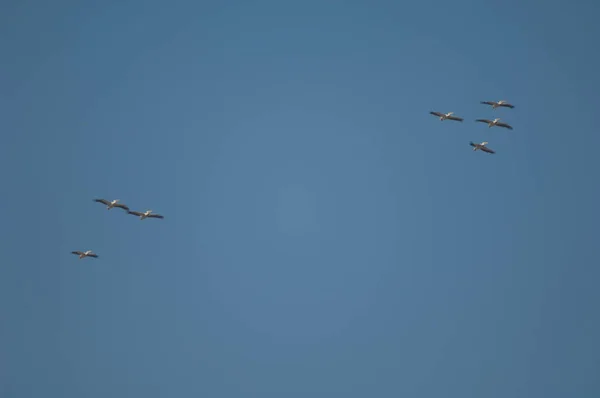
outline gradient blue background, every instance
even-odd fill
[[[411,2],[383,1],[272,1],[176,2],[108,0],[102,1],[5,1],[0,18],[2,221],[0,225],[0,396],[8,398],[298,397],[595,398],[600,396],[598,189],[599,104],[598,7],[595,1]],[[94,197],[117,198],[137,210],[153,209],[167,219],[142,221],[92,202]],[[472,122],[495,114],[515,126],[513,132]],[[439,122],[428,111],[455,111],[465,123]],[[493,111],[478,101],[503,99],[518,107]],[[470,141],[488,141],[495,155],[471,151]],[[70,250],[95,250],[101,258],[79,261]]]

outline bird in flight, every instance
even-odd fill
[[[499,107],[514,108],[514,105],[511,104],[504,100],[499,100],[501,101],[482,101],[479,103],[489,105],[493,108],[491,109],[496,109]]]
[[[473,151],[482,150],[480,151],[486,152],[491,154],[495,154],[495,151],[487,147],[488,142],[482,142],[479,144],[475,144],[477,143],[470,142],[470,144],[473,148]]]
[[[78,255],[79,257],[79,259],[84,259],[82,258],[89,257],[98,258],[99,256],[91,251],[92,250],[89,250],[84,252],[80,251],[72,251],[72,254]]]
[[[513,127],[506,123],[500,122],[500,118],[497,118],[493,120],[483,119],[477,119],[476,122],[478,122],[487,123],[490,128],[495,126],[502,127],[512,130],[514,128]]]
[[[152,210],[148,210],[145,212],[128,211],[128,214],[136,215],[136,216],[140,217],[141,221],[147,218],[151,218],[164,219],[164,216],[157,214],[153,214]]]
[[[450,112],[445,114],[443,113],[431,111],[430,114],[431,114],[439,118],[441,120],[439,121],[450,120],[458,121],[462,122],[463,120],[464,119],[456,116],[453,116],[454,112]]]
[[[95,202],[101,203],[107,206],[107,210],[110,210],[115,207],[120,208],[126,211],[129,211],[129,207],[123,204],[118,203],[120,199],[116,199],[112,201],[110,201],[103,199],[94,199],[94,203]]]

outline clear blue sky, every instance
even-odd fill
[[[272,1],[176,2],[110,0],[102,2],[68,1],[13,1],[5,3],[0,18],[2,220],[0,231],[0,396],[8,398],[300,397],[593,398],[600,396],[598,204],[600,200],[597,115],[599,107],[598,5],[593,1],[414,2],[382,1]],[[137,210],[151,209],[165,215],[165,220],[141,220],[91,202],[95,198],[119,199]],[[473,119],[495,115],[516,127],[513,131],[476,124]],[[509,99],[517,108],[493,111],[478,101]],[[439,122],[428,111],[453,111],[466,122]],[[496,155],[472,151],[469,142],[486,140]],[[101,257],[79,261],[70,251],[91,249]]]

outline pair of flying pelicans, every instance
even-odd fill
[[[492,120],[486,119],[476,119],[476,123],[477,122],[487,123],[489,128],[496,126],[506,128],[511,130],[514,128],[506,123],[500,122],[500,118],[496,118]],[[433,111],[429,113],[439,118],[440,121],[449,120],[459,121],[461,122],[465,119],[452,115],[455,113],[451,112],[445,114],[440,112],[435,112]],[[489,105],[495,110],[499,107],[514,108],[514,105],[511,104],[504,100],[498,101],[482,101],[479,103]],[[470,143],[474,151],[481,150],[488,153],[494,154],[496,152],[486,146],[489,142],[483,142],[478,144],[471,142]]]
[[[94,199],[94,202],[97,202],[107,206],[107,210],[110,210],[114,208],[119,208],[125,210],[129,214],[137,216],[142,220],[149,218],[153,218],[162,219],[165,217],[161,215],[153,213],[151,209],[144,212],[131,211],[128,206],[120,203],[118,199],[110,201],[103,199]],[[78,255],[79,259],[82,259],[87,257],[98,258],[98,255],[94,253],[90,250],[86,251],[73,251],[72,254]]]

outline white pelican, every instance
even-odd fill
[[[500,120],[501,119],[497,118],[493,120],[483,119],[477,119],[476,122],[480,122],[487,123],[490,128],[494,126],[503,127],[511,130],[514,128],[513,127],[505,123],[500,122]]]
[[[141,220],[144,220],[146,218],[155,218],[162,219],[165,217],[164,216],[157,214],[152,214],[152,210],[147,210],[147,211],[143,213],[134,211],[128,211],[128,214],[136,215],[136,216],[140,217]]]
[[[473,151],[481,150],[488,153],[493,154],[495,154],[495,151],[485,146],[489,143],[487,142],[482,142],[479,144],[475,144],[477,143],[470,142],[470,144],[473,148]]]
[[[123,204],[118,203],[120,199],[112,200],[114,201],[110,201],[103,199],[94,199],[95,202],[101,203],[107,206],[107,210],[109,210],[115,207],[120,208],[126,211],[129,211],[129,207]]]
[[[454,113],[455,112],[450,112],[445,114],[438,112],[433,112],[433,111],[429,113],[438,117],[439,117],[440,121],[443,121],[447,119],[450,120],[458,121],[462,122],[463,120],[463,118],[452,116]]]
[[[90,250],[84,252],[80,251],[74,251],[71,253],[79,256],[79,259],[84,259],[82,258],[89,257],[98,258],[98,255],[94,253]]]
[[[497,109],[495,108],[501,107],[514,108],[514,106],[506,101],[505,100],[502,100],[498,101],[482,101],[479,103],[492,106],[492,109]]]

